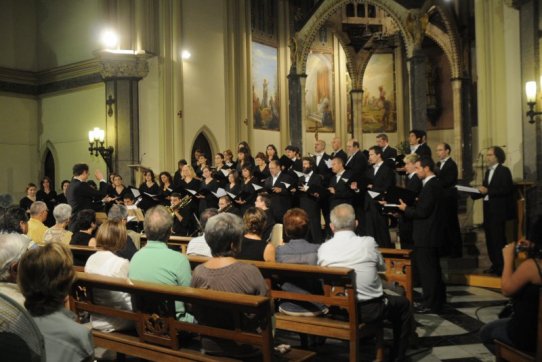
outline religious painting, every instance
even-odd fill
[[[335,132],[335,123],[333,109],[334,100],[333,91],[333,55],[329,53],[313,52],[308,55],[306,70],[307,75],[305,89],[305,106],[307,118],[307,132]]]
[[[278,78],[277,71],[278,67],[277,48],[261,44],[256,42],[252,42],[252,82],[253,104],[253,128],[267,130],[280,131],[279,105],[280,105],[279,99]]]
[[[391,53],[380,53],[372,55],[365,71],[363,81],[362,125],[362,133],[396,132],[397,128],[397,118],[394,73],[394,55]]]

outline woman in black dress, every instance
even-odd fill
[[[42,201],[46,203],[49,211],[47,218],[44,224],[49,227],[54,226],[55,222],[52,211],[57,204],[57,195],[56,191],[52,188],[52,183],[49,177],[45,176],[41,181],[41,185],[40,190],[37,191],[36,198],[38,201]]]
[[[182,170],[182,174],[183,178],[181,181],[181,186],[180,188],[183,196],[188,195],[192,197],[192,202],[190,203],[190,207],[194,212],[198,212],[199,208],[199,200],[194,196],[199,190],[201,186],[201,181],[197,179],[193,167],[189,165],[185,165]]]
[[[224,188],[228,195],[233,199],[239,194],[241,190],[241,186],[239,182],[239,176],[237,172],[236,171],[232,171],[228,176],[228,181]]]
[[[231,169],[235,169],[236,167],[236,163],[233,159],[233,154],[231,150],[229,149],[228,149],[223,152],[224,156],[224,163],[226,168]]]
[[[67,201],[66,194],[70,181],[68,180],[63,180],[61,184],[61,188],[62,192],[57,195],[57,204],[65,203],[67,204],[68,203]]]
[[[195,195],[199,200],[199,212],[200,216],[205,209],[210,208],[218,208],[218,198],[212,193],[214,192],[215,194],[219,186],[217,181],[213,178],[212,173],[210,167],[207,166],[203,168],[202,173],[203,179],[200,186],[199,191],[202,192]]]
[[[255,163],[256,163],[254,170],[254,176],[257,180],[260,185],[264,184],[265,179],[269,177],[270,175],[269,169],[267,164],[266,161],[266,156],[261,152],[260,152],[256,155],[255,159]]]
[[[241,215],[243,215],[248,208],[253,207],[257,194],[256,190],[253,185],[254,184],[258,185],[258,181],[253,177],[252,168],[247,165],[242,168],[242,177],[241,188],[240,192],[243,196],[235,200],[235,202],[240,209]]]
[[[251,160],[250,154],[246,148],[241,148],[238,152],[238,157],[236,165],[236,170],[240,175],[242,170],[243,166],[249,166],[253,168],[254,164]]]
[[[268,163],[273,160],[277,160],[279,159],[278,154],[276,147],[272,144],[270,144],[266,147],[266,151],[267,163]]]
[[[164,171],[159,174],[159,179],[161,194],[161,201],[163,205],[168,206],[170,205],[170,195],[172,194],[174,186],[173,185],[173,181],[172,177],[170,173],[166,171]]]
[[[30,207],[37,199],[36,195],[37,193],[37,186],[33,183],[29,183],[26,188],[26,196],[21,199],[19,203],[19,206],[27,212],[28,215]]]
[[[153,170],[149,170],[144,173],[145,180],[139,187],[139,192],[143,195],[143,200],[139,203],[139,207],[145,211],[159,203],[159,198],[161,193],[159,185],[155,181],[155,176]]]

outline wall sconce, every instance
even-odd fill
[[[526,82],[526,91],[527,103],[529,107],[529,109],[526,114],[529,118],[529,122],[530,124],[534,124],[535,122],[534,117],[540,115],[542,115],[542,112],[535,111],[534,108],[536,104],[537,89],[537,85],[535,81],[530,81]],[[541,85],[542,83],[542,76],[541,78]]]
[[[88,132],[89,145],[89,149],[90,155],[98,156],[100,153],[105,162],[109,172],[113,172],[112,161],[112,157],[114,149],[112,146],[106,147],[104,145],[105,135],[105,131],[97,127],[92,130]]]

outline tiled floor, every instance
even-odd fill
[[[416,331],[419,337],[419,348],[407,351],[411,361],[431,362],[436,361],[493,361],[495,357],[479,342],[478,331],[483,324],[495,319],[507,300],[499,292],[482,288],[461,286],[447,286],[448,303],[442,315],[428,314],[415,316],[417,324]],[[316,361],[348,361],[347,343],[328,339],[324,345],[314,348],[318,355]],[[290,334],[278,331],[278,338],[284,343],[299,347],[299,340],[296,334]],[[362,360],[371,362],[374,355],[372,341],[368,341],[362,349]],[[385,340],[391,340],[391,331],[386,330]],[[415,290],[418,294],[420,290]]]

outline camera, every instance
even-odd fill
[[[523,252],[527,252],[529,250],[529,246],[526,244],[522,243],[518,243],[517,245],[516,243],[515,252],[517,254]]]

